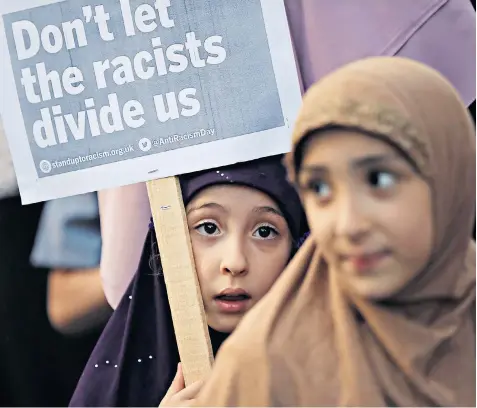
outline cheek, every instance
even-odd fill
[[[389,213],[388,218],[388,227],[395,240],[394,244],[396,252],[406,261],[418,268],[423,267],[428,260],[432,249],[433,226],[432,215],[430,200],[423,195],[420,200],[413,200],[413,205],[402,205],[399,212]]]
[[[290,258],[291,250],[291,240],[287,242],[284,242],[272,251],[268,252],[256,251],[252,263],[250,265],[250,286],[260,298],[265,295],[285,269]]]
[[[215,275],[216,276],[219,269],[218,262],[216,258],[217,252],[210,243],[206,244],[200,238],[191,236],[192,247],[197,274],[202,293],[207,292],[207,283],[212,281]]]
[[[314,236],[315,240],[319,243],[323,241],[325,237],[329,235],[332,228],[331,221],[331,214],[324,209],[319,207],[314,198],[310,197],[304,197],[302,201],[310,230],[311,234]]]

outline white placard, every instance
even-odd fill
[[[301,93],[283,0],[68,0],[59,2],[40,0],[2,1],[0,28],[2,95],[0,107],[22,198],[25,204],[196,171],[287,152],[290,147],[291,128],[301,103]]]

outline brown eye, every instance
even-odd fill
[[[253,235],[255,237],[262,239],[272,239],[279,235],[278,231],[270,226],[260,226],[260,227],[256,229]]]
[[[369,172],[367,176],[368,182],[373,188],[383,189],[387,189],[393,187],[398,181],[396,176],[390,172],[386,171],[374,170]]]
[[[211,222],[206,222],[201,224],[195,228],[201,235],[211,236],[212,235],[219,235],[220,231],[217,225]]]
[[[330,184],[324,181],[320,180],[313,180],[315,181],[311,181],[308,185],[308,189],[312,191],[320,200],[326,200],[330,198],[332,193],[332,190]]]
[[[258,229],[258,235],[262,238],[268,238],[272,233],[272,232],[271,228],[267,227],[262,227]]]

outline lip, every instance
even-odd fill
[[[250,295],[248,292],[241,288],[227,288],[223,290],[219,293],[219,294],[215,296],[216,298],[222,296],[245,296],[250,297]]]
[[[239,288],[228,288],[223,290],[213,298],[219,310],[224,313],[241,313],[247,310],[248,306],[251,301],[251,297],[249,293],[243,289]],[[239,299],[232,299],[236,297]]]
[[[339,255],[342,262],[348,263],[352,265],[353,269],[359,272],[363,272],[368,271],[374,268],[382,261],[389,256],[389,251],[382,250],[380,251],[366,252],[354,254]]]

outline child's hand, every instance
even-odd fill
[[[199,381],[194,383],[187,387],[185,387],[185,383],[183,375],[182,368],[181,364],[179,363],[177,371],[172,383],[163,399],[158,407],[187,407],[191,406],[200,390],[203,384],[203,381]]]

